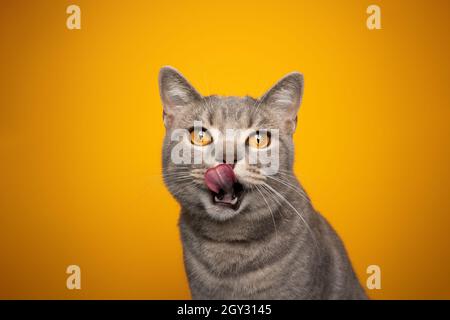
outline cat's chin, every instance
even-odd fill
[[[239,210],[237,211],[234,210],[230,208],[216,206],[218,207],[209,207],[206,211],[209,217],[215,220],[220,221],[225,221],[231,219],[239,214]]]

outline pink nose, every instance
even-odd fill
[[[234,183],[236,183],[237,179],[235,175],[232,167],[228,164],[220,164],[215,167],[208,169],[205,174],[204,179],[205,177],[205,182],[208,188],[213,192],[218,193],[222,190],[226,193],[232,192]]]

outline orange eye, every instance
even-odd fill
[[[270,145],[270,136],[268,132],[264,131],[257,131],[248,137],[248,144],[249,146],[254,148],[261,149],[266,147]]]
[[[206,131],[207,130],[203,128],[199,130],[192,130],[190,135],[191,137],[191,143],[195,145],[201,146],[205,146],[210,144],[211,142],[212,144],[212,136]]]

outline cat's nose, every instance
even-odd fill
[[[220,164],[220,162],[224,164],[230,164],[235,165],[238,161],[239,160],[237,155],[236,152],[232,155],[230,154],[229,153],[228,158],[226,153],[223,153],[221,159],[216,159]]]
[[[237,162],[238,161],[236,156],[234,156],[233,163],[231,164],[236,164]],[[228,163],[226,159],[224,158],[222,161],[222,163],[227,164],[227,163],[230,164],[232,163]]]

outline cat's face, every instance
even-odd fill
[[[299,73],[292,73],[283,78],[260,99],[240,97],[201,96],[187,81],[182,75],[173,68],[165,67],[160,71],[160,90],[164,108],[164,121],[166,132],[163,149],[163,168],[164,180],[169,190],[179,202],[193,214],[206,214],[215,220],[227,220],[237,215],[258,212],[262,215],[270,213],[260,209],[268,207],[266,194],[270,192],[271,182],[278,175],[288,174],[292,171],[293,153],[292,135],[295,129],[297,113],[302,94],[303,80]],[[271,205],[278,205],[272,201]]]

